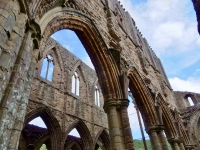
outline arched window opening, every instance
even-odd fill
[[[48,150],[46,144],[42,144],[42,147],[41,145],[40,150]]]
[[[74,31],[67,29],[62,29],[64,30],[60,30],[56,32],[51,36],[53,39],[57,41],[64,47],[69,51],[74,54],[74,55],[80,59],[91,68],[94,69],[94,67],[88,54],[86,51],[86,50],[83,45],[79,38]]]
[[[47,80],[52,81],[53,75],[54,64],[53,57],[51,55],[47,55],[44,59],[43,61],[42,68],[40,76],[46,79]]]
[[[136,100],[134,96],[130,90],[129,88],[128,90],[128,94],[129,94],[128,98],[130,103],[128,109],[128,113],[129,117],[130,125],[132,132],[132,134],[134,138],[134,144],[136,149],[145,149],[143,150],[151,149],[151,145],[150,142],[149,137],[144,130],[144,124],[142,116],[136,103]]]
[[[96,143],[95,150],[102,150],[102,148],[97,144]]]
[[[194,106],[194,103],[191,97],[189,97],[187,98],[190,105],[190,106]]]
[[[100,108],[100,95],[98,86],[96,84],[95,89],[95,105],[99,106]]]
[[[80,134],[78,132],[76,128],[75,128],[68,134],[79,138],[80,138]]]
[[[46,124],[44,122],[41,117],[38,117],[34,119],[29,122],[28,124],[37,126],[43,128],[47,128]]]
[[[76,94],[75,95],[79,96],[79,92],[80,84],[79,76],[78,76],[77,72],[74,72],[73,76],[72,77],[72,93]]]
[[[51,149],[51,142],[49,136],[49,132],[47,127],[41,117],[36,117],[27,123],[22,131],[20,138],[20,142],[19,144],[21,148],[19,149],[32,149],[34,147],[39,150],[46,150]]]

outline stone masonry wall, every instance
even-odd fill
[[[53,48],[55,55],[59,56],[55,62],[55,68],[57,65],[56,63],[63,64],[63,70],[59,69],[60,76],[56,76],[58,78],[62,77],[60,81],[60,85],[57,84],[57,80],[55,76],[53,76],[53,81],[51,82],[41,77],[40,74],[43,59],[38,63],[37,67],[37,71],[34,77],[31,87],[31,91],[27,108],[26,115],[37,109],[42,107],[46,107],[51,110],[58,121],[61,127],[63,133],[69,132],[71,129],[73,124],[78,120],[82,120],[88,128],[94,141],[98,133],[103,129],[108,129],[107,117],[103,109],[104,100],[101,91],[100,94],[100,101],[101,105],[100,107],[96,106],[94,102],[95,84],[98,79],[94,70],[90,68],[79,59],[63,47],[58,43],[52,39],[48,40],[44,53],[45,54],[51,53]],[[71,92],[72,82],[72,76],[74,71],[78,72],[80,79],[80,95],[78,96]],[[57,74],[56,70],[54,70],[53,75]],[[66,88],[62,88],[64,83]]]

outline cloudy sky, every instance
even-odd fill
[[[200,54],[199,50],[200,44],[200,37],[197,31],[197,24],[196,17],[191,0],[120,0],[123,6],[131,15],[135,21],[137,26],[140,30],[149,43],[149,44],[161,60],[170,82],[174,90],[185,91],[200,92]],[[65,47],[91,67],[93,68],[91,61],[84,49],[82,45],[77,37],[72,31],[68,30],[62,30],[51,36],[61,43]],[[141,138],[141,135],[139,133],[139,126],[137,120],[137,118],[134,107],[132,104],[129,107],[129,114],[133,135],[135,139]]]

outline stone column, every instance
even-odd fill
[[[166,137],[164,135],[163,130],[162,130],[158,132],[158,134],[162,147],[163,150],[168,150],[168,146]]]
[[[125,150],[125,145],[122,143],[124,143],[123,138],[123,134],[121,130],[122,126],[121,127],[120,113],[121,112],[117,111],[117,100],[113,99],[107,99],[109,100],[105,101],[104,107],[106,114],[107,112],[108,119],[109,129],[109,133],[111,141],[111,150]]]
[[[3,135],[0,135],[0,149],[4,149],[5,150],[9,149],[16,150],[18,149],[18,143],[22,128],[28,100],[30,85],[25,85],[27,84],[25,83],[30,84],[33,75],[32,72],[27,72],[33,70],[31,69],[30,69],[32,60],[33,50],[37,44],[33,42],[34,40],[33,35],[34,31],[32,28],[28,29],[22,44],[17,58],[11,74],[11,77],[5,91],[0,107],[0,120],[1,118],[0,127],[0,133],[3,133]]]
[[[26,22],[28,18],[26,14],[22,13],[20,13],[20,5],[18,0],[1,0],[0,3],[0,21],[1,19],[0,26],[0,83],[1,87],[0,88],[0,104],[6,88],[10,78],[12,70],[14,66],[20,47],[24,37],[25,27]]]
[[[172,138],[174,139],[170,139],[169,141],[173,149],[174,150],[180,150],[179,144],[177,143],[179,143],[179,139]]]
[[[130,150],[134,150],[133,138],[132,135],[130,126],[128,114],[127,109],[129,104],[129,100],[127,99],[122,99],[117,101],[120,103],[120,108],[119,108],[121,112],[122,125],[123,129],[124,137],[124,141],[126,148],[126,149]]]
[[[185,150],[184,144],[182,142],[178,145],[180,145],[180,150]]]
[[[122,150],[125,149],[134,150],[134,147],[132,135],[129,121],[127,109],[129,104],[129,100],[127,99],[119,99],[117,100],[110,100],[106,101],[105,106],[106,107],[104,107],[106,111],[108,116],[109,126],[109,130],[110,132],[112,149],[114,150]],[[120,148],[119,146],[121,146],[121,149]],[[121,143],[119,141],[120,139]]]
[[[150,140],[152,147],[153,150],[162,150],[162,147],[160,142],[159,139],[158,135],[155,129],[150,129],[148,132],[150,139]]]

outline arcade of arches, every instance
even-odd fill
[[[44,144],[48,150],[96,150],[100,148],[103,150],[135,150],[127,110],[129,104],[128,95],[128,87],[133,96],[143,119],[146,132],[149,136],[153,150],[168,150],[167,141],[169,142],[173,150],[200,150],[200,94],[188,92],[177,92],[173,91],[160,61],[148,44],[148,43],[137,28],[134,21],[117,0],[13,0],[0,0],[0,96],[0,150],[37,150]],[[50,37],[54,33],[63,29],[69,29],[74,31],[84,46],[94,66],[95,71],[91,69],[72,54],[66,50]],[[47,127],[47,129],[37,127],[28,123],[36,117],[41,117]],[[75,128],[79,133],[81,138],[77,138],[69,135],[70,131]],[[45,75],[41,73],[44,61],[46,64],[46,70]],[[194,103],[191,107],[189,99]]]

